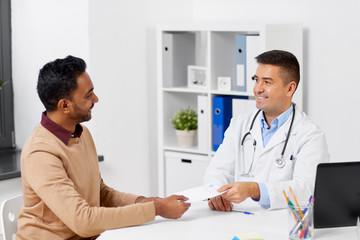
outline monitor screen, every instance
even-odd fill
[[[315,199],[314,204],[314,228],[320,228],[338,227],[347,226],[352,226],[356,225],[358,215],[360,218],[360,162],[342,162],[340,163],[323,163],[318,165],[317,170],[314,195]]]

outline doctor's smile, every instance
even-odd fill
[[[265,101],[268,97],[256,95],[255,96],[256,101],[261,102],[261,101]]]

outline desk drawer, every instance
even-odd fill
[[[203,177],[209,162],[209,158],[207,155],[193,154],[182,153],[176,152],[166,151],[164,155],[165,155],[165,195],[168,196],[174,193],[190,188],[198,186],[203,184]]]

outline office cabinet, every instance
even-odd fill
[[[165,184],[166,188],[165,195],[167,196],[177,192],[185,190],[189,188],[196,187],[202,185],[203,177],[209,162],[209,157],[206,155],[197,154],[193,154],[178,152],[166,151],[164,152],[165,162]]]
[[[180,154],[192,154],[211,159],[214,154],[213,139],[213,99],[218,96],[228,96],[234,98],[246,99],[253,101],[253,88],[254,82],[250,79],[255,73],[257,65],[254,58],[262,52],[275,49],[291,51],[297,58],[302,72],[303,52],[303,35],[302,26],[297,24],[240,24],[234,25],[196,25],[158,26],[157,33],[158,117],[158,144],[159,196],[168,195],[166,187],[174,183],[168,184],[169,169],[165,166],[168,161],[164,152],[176,152]],[[189,107],[198,112],[198,144],[193,147],[185,148],[178,146],[171,119],[179,109]],[[297,106],[302,110],[302,78],[293,98]],[[180,175],[184,176],[193,170],[190,165],[184,169],[179,167],[178,171]],[[241,112],[240,105],[231,108]],[[176,187],[181,188],[181,179]],[[244,108],[244,113],[250,111]],[[242,114],[237,112],[232,115]]]

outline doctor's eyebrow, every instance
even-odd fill
[[[254,80],[258,79],[269,80],[274,80],[270,77],[264,77],[260,78],[256,75],[253,75],[252,79]]]
[[[264,77],[260,78],[257,76],[256,75],[256,74],[250,78],[253,80],[260,79],[270,80],[274,80],[270,77]]]
[[[260,79],[267,80],[273,81],[273,79],[271,77],[264,77]]]

